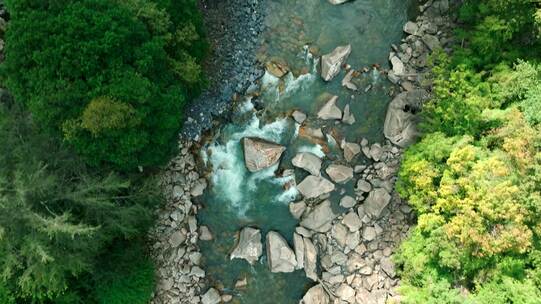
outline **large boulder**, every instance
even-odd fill
[[[293,272],[297,265],[295,253],[293,251],[289,246],[286,240],[278,233],[273,231],[267,232],[266,241],[266,246],[267,256],[269,267],[272,272]]]
[[[302,299],[299,303],[300,304],[329,304],[330,302],[329,296],[321,284],[319,284],[309,289]]]
[[[334,190],[335,188],[334,184],[323,177],[311,175],[307,177],[299,184],[297,186],[298,191],[306,198],[314,198],[319,196],[330,192]]]
[[[304,265],[305,273],[307,277],[314,281],[318,281],[317,270],[317,250],[315,246],[312,241],[308,238],[303,238],[304,258]]]
[[[286,149],[285,147],[275,143],[263,139],[247,137],[243,139],[244,151],[245,162],[246,166],[250,172],[256,172],[261,170],[272,166],[278,162],[282,154]]]
[[[202,296],[201,301],[202,304],[217,304],[221,302],[221,297],[217,290],[213,288],[211,288]]]
[[[343,46],[338,46],[330,53],[322,56],[321,61],[321,74],[322,78],[326,81],[330,81],[339,73],[341,65],[343,64],[351,52],[351,45],[347,44],[349,45]]]
[[[315,176],[319,176],[321,168],[322,161],[319,157],[312,153],[308,152],[301,152],[294,157],[292,161],[293,166],[303,169],[307,171],[311,174]]]
[[[383,188],[376,188],[371,191],[366,199],[364,204],[364,208],[365,212],[371,215],[376,218],[380,217],[381,213],[384,209],[389,203],[391,199],[391,195]]]
[[[229,257],[232,259],[238,258],[247,260],[251,264],[256,263],[259,259],[262,253],[262,247],[261,234],[260,230],[250,227],[246,227],[241,230],[239,240],[235,248]]]
[[[351,162],[355,156],[361,152],[361,147],[359,144],[355,143],[351,143],[345,142],[342,147],[345,160],[349,162]]]
[[[319,119],[330,120],[338,120],[342,119],[342,112],[338,106],[336,105],[337,99],[338,101],[338,96],[332,96],[320,110],[317,115]]]
[[[384,125],[384,134],[392,143],[401,147],[405,147],[413,143],[418,138],[419,133],[416,127],[416,123],[417,119],[414,113],[420,106],[426,92],[419,90],[413,90],[415,91],[403,92],[396,96],[389,105]]]
[[[304,215],[300,223],[300,225],[308,229],[318,232],[326,232],[330,230],[333,220],[337,215],[332,211],[330,200],[326,200],[316,206],[309,212]]]
[[[345,183],[351,179],[353,178],[353,168],[342,165],[332,164],[327,167],[326,172],[333,181],[337,183]]]

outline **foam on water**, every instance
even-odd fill
[[[298,148],[298,152],[308,152],[313,154],[321,158],[325,157],[325,153],[324,153],[321,145],[317,144],[317,145],[306,146],[302,146]]]
[[[256,137],[261,138],[275,142],[281,142],[284,132],[291,126],[287,118],[280,119],[266,125],[260,126],[260,121],[254,113],[251,119],[242,130],[231,134],[225,144],[213,143],[208,149],[209,160],[213,171],[212,175],[213,191],[219,194],[229,202],[231,207],[235,208],[240,216],[244,215],[250,207],[252,203],[245,198],[258,191],[258,184],[265,180],[271,180],[275,178],[273,173],[278,169],[278,164],[264,170],[255,173],[251,173],[245,168],[241,139],[245,137]],[[249,100],[245,104],[252,104]]]

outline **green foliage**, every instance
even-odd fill
[[[92,299],[85,299],[86,295],[78,295],[72,288],[80,277],[95,272],[99,255],[105,254],[112,243],[131,240],[144,233],[152,222],[151,210],[160,199],[153,182],[123,177],[113,173],[99,175],[87,169],[83,163],[56,143],[37,133],[28,116],[13,107],[9,113],[0,104],[0,137],[3,143],[0,147],[0,206],[0,287],[0,299],[15,299],[19,302],[30,302],[45,303],[49,301],[74,303],[75,299],[88,304]]]
[[[200,90],[203,83],[199,62],[207,49],[200,27],[201,20],[194,1],[100,0],[66,0],[52,1],[6,0],[11,19],[6,36],[6,57],[3,67],[5,84],[18,101],[26,105],[40,127],[69,144],[93,166],[109,164],[120,170],[132,170],[140,166],[153,166],[163,164],[176,148],[176,139],[185,102]],[[186,6],[179,6],[176,2],[184,2]],[[122,124],[121,119],[129,119]]]
[[[541,57],[538,51],[539,41],[538,5],[528,0],[499,0],[475,1],[464,1],[460,13],[464,26],[458,30],[458,37],[464,39],[464,48],[457,50],[451,58],[441,53],[433,55],[433,98],[423,108],[423,139],[406,150],[396,186],[400,195],[411,203],[418,215],[418,224],[394,257],[401,270],[403,303],[469,303],[473,304],[512,303],[540,303],[541,293],[541,177],[541,70],[536,62]]]
[[[527,0],[466,0],[459,11],[460,20],[464,23],[463,27],[457,30],[457,38],[463,40],[468,47],[458,49],[455,55],[455,61],[466,64],[471,67],[481,68],[487,65],[496,64],[502,61],[514,61],[518,58],[524,57],[539,56],[539,42],[536,38],[539,31],[539,8],[535,1]]]
[[[144,304],[149,303],[151,294],[154,290],[154,267],[148,256],[144,254],[144,249],[139,243],[125,244],[121,243],[115,245],[113,249],[102,259],[102,263],[99,265],[97,273],[94,279],[96,282],[96,290],[95,290],[97,302],[101,304]]]

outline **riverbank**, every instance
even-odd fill
[[[308,290],[302,301],[306,304],[315,303],[327,303],[336,298],[349,303],[383,303],[389,299],[400,300],[395,288],[400,285],[391,258],[392,253],[406,235],[414,219],[411,208],[397,196],[393,188],[403,147],[414,141],[418,134],[415,128],[419,108],[430,92],[430,83],[426,81],[429,71],[426,62],[429,53],[440,47],[447,48],[453,42],[448,38],[452,26],[447,1],[431,1],[420,7],[421,15],[413,22],[409,22],[403,27],[407,35],[399,46],[394,46],[389,58],[393,68],[386,74],[389,80],[400,87],[401,93],[395,96],[388,109],[383,130],[388,141],[380,143],[358,138],[352,142],[342,142],[343,158],[364,157],[362,163],[355,160],[349,164],[353,170],[351,179],[356,180],[355,197],[340,200],[344,211],[327,218],[325,224],[330,229],[323,231],[307,229],[306,222],[298,227],[295,238],[304,241],[294,244],[296,262],[303,256],[304,261],[310,260],[314,263],[306,272],[313,279],[312,266],[322,269],[321,275],[315,274],[317,285]],[[199,143],[181,142],[182,154],[172,161],[164,177],[164,185],[168,203],[165,209],[160,211],[158,225],[152,236],[156,240],[153,250],[158,266],[158,286],[153,303],[214,303],[231,301],[233,295],[227,291],[208,287],[198,240],[209,241],[214,237],[207,227],[198,225],[196,216],[201,206],[194,201],[204,193],[208,182],[197,167],[201,148]],[[220,115],[228,111],[232,96],[236,93],[242,95],[247,87],[256,82],[263,72],[256,63],[245,68],[238,66],[242,59],[234,54],[244,52],[238,50],[208,64],[210,70],[219,66],[219,61],[232,58],[231,64],[212,80],[218,86],[203,95],[201,106],[191,109],[183,135],[199,139],[203,131],[213,126],[213,115]],[[309,200],[299,212],[298,202],[289,207],[298,217],[304,219],[327,212],[320,200]],[[307,256],[298,246],[308,244],[315,249],[316,258]],[[217,10],[226,9],[217,3],[207,3]],[[239,77],[230,77],[239,68]],[[248,51],[256,50],[249,42]],[[220,44],[218,34],[214,43]],[[206,12],[207,19],[214,14]],[[359,79],[350,79],[352,84]]]

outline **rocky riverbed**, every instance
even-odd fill
[[[253,303],[251,298],[242,296],[242,291],[251,280],[241,275],[232,287],[207,274],[208,264],[200,249],[201,244],[209,247],[227,233],[199,224],[198,218],[208,219],[209,200],[217,197],[207,194],[207,184],[213,192],[221,181],[215,176],[236,166],[222,160],[218,169],[212,161],[213,154],[242,153],[242,165],[247,175],[270,171],[269,176],[260,175],[254,182],[259,186],[267,180],[276,179],[292,199],[287,208],[291,219],[280,226],[291,225],[291,229],[260,228],[247,219],[248,227],[238,223],[225,223],[238,229],[237,239],[226,239],[230,249],[224,249],[224,258],[219,263],[232,259],[258,269],[267,268],[271,275],[294,273],[307,277],[308,285],[298,286],[306,291],[302,298],[277,300],[263,296],[259,303],[368,303],[400,302],[400,297],[396,290],[400,283],[392,259],[392,254],[415,220],[412,210],[393,190],[403,148],[415,141],[417,135],[417,114],[431,92],[427,56],[439,48],[449,51],[453,41],[450,35],[453,26],[448,0],[426,2],[419,7],[420,15],[413,21],[407,22],[403,28],[405,36],[389,55],[390,69],[349,66],[352,45],[343,45],[326,54],[313,54],[314,59],[321,56],[318,77],[329,81],[338,78],[342,91],[353,95],[367,94],[378,87],[377,83],[367,85],[363,80],[376,74],[384,76],[397,86],[388,89],[393,98],[381,120],[384,140],[371,140],[347,131],[365,118],[356,111],[354,101],[345,103],[335,95],[321,95],[312,112],[293,107],[287,112],[291,115],[264,126],[260,119],[252,131],[238,131],[228,140],[236,145],[236,150],[219,150],[219,144],[198,143],[183,139],[180,143],[183,152],[172,161],[162,181],[169,202],[159,213],[159,220],[151,236],[154,241],[153,253],[158,266],[158,285],[153,303],[198,303],[211,304],[224,302]],[[271,83],[279,89],[281,81],[288,78],[287,65],[278,65],[273,61],[262,80],[255,63],[245,64],[249,67],[241,79],[234,79],[235,89],[248,95],[247,104]],[[224,97],[222,101],[205,99],[227,109],[234,93],[217,87],[211,95]],[[264,116],[268,111],[256,111],[251,107],[238,107],[237,112],[253,113],[255,118]],[[284,138],[276,129],[294,125],[295,133]],[[312,144],[320,149],[304,150],[295,145],[299,141]],[[213,123],[210,116],[194,134],[198,134]],[[248,15],[261,8],[259,4],[245,8]],[[245,92],[250,83],[256,83],[257,90]],[[209,177],[203,171],[209,165],[214,166]],[[222,220],[229,220],[224,212]]]

